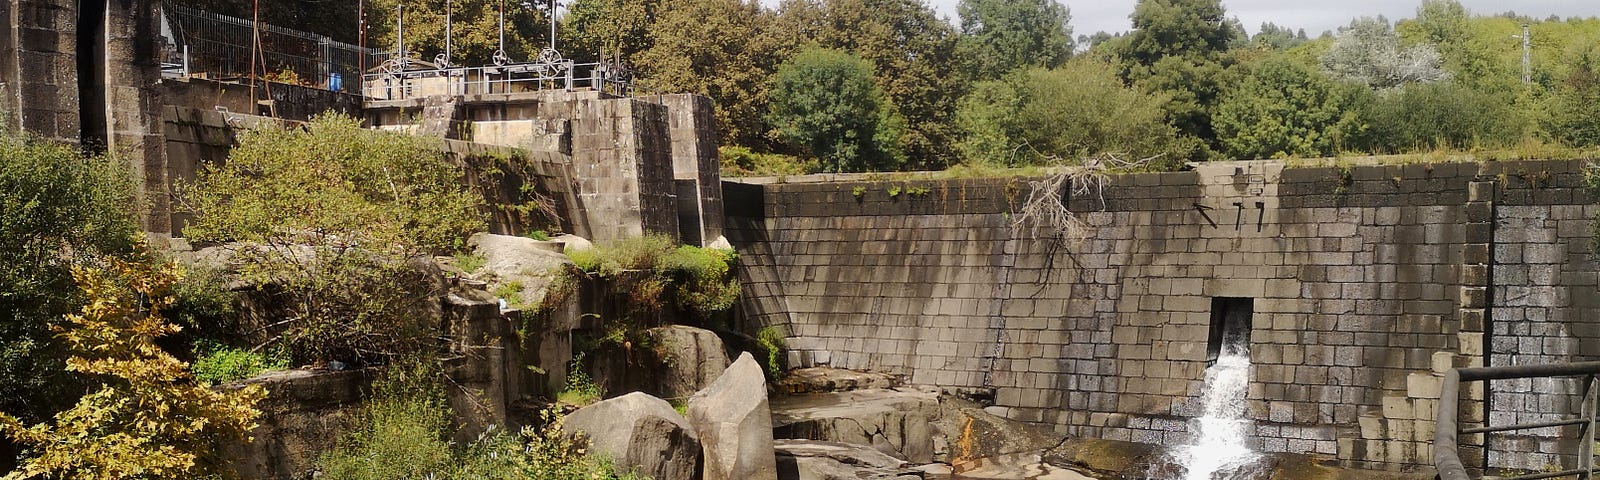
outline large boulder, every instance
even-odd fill
[[[542,302],[552,282],[570,260],[562,253],[561,243],[535,240],[523,237],[482,233],[470,237],[467,244],[473,248],[475,254],[483,257],[484,263],[479,272],[465,272],[469,274],[482,274],[495,284],[494,290],[506,295],[506,307],[519,310],[536,307]],[[518,287],[510,289],[499,288],[508,285]]]
[[[643,333],[650,339],[651,351],[646,355],[630,355],[619,350],[613,354],[590,355],[585,360],[585,368],[593,380],[607,391],[614,392],[640,391],[666,399],[686,399],[718,378],[730,364],[722,341],[716,333],[704,329],[681,325],[670,325],[647,330]]]
[[[647,333],[656,343],[663,354],[663,369],[658,380],[661,395],[671,398],[685,398],[712,384],[730,364],[723,342],[715,333],[704,329],[680,325],[672,325],[651,329]]]
[[[610,456],[617,465],[625,469],[632,469],[656,479],[691,479],[696,474],[701,446],[691,426],[664,400],[643,393],[635,392],[597,403],[570,413],[564,418],[564,428],[569,432],[580,433],[587,438],[593,450]]]
[[[688,404],[688,416],[704,450],[704,480],[777,480],[771,413],[769,409],[764,375],[758,363],[746,351],[711,384],[691,397]]]

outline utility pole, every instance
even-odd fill
[[[1522,60],[1522,70],[1523,68],[1522,80],[1524,84],[1531,84],[1531,39],[1530,24],[1524,23],[1522,26],[1522,35],[1512,35],[1513,38],[1521,38],[1523,53]]]

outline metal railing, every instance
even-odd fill
[[[170,75],[205,74],[214,78],[236,78],[250,75],[256,25],[250,20],[226,16],[177,5],[165,4],[163,34],[168,40],[161,53],[163,70]],[[385,61],[390,53],[335,41],[329,37],[262,23],[259,30],[262,57],[255,60],[266,65],[253,71],[271,80],[336,91],[360,91],[363,66],[376,66]]]
[[[560,58],[559,54],[547,49],[537,60],[530,62],[507,62],[497,56],[497,64],[478,67],[463,67],[444,64],[442,57],[430,62],[404,58],[391,59],[363,77],[363,94],[371,100],[403,100],[439,95],[497,94],[586,88],[621,97],[633,96],[638,93],[632,82],[632,73],[625,67],[608,63],[578,63]]]
[[[1552,472],[1542,472],[1503,478],[1503,480],[1530,480],[1574,476],[1584,480],[1592,480],[1594,476],[1597,398],[1600,393],[1600,361],[1567,364],[1483,367],[1453,369],[1445,374],[1438,409],[1433,449],[1434,463],[1440,480],[1471,480],[1460,457],[1458,436],[1575,425],[1579,426],[1579,450],[1577,454],[1576,468]],[[1466,382],[1547,377],[1584,377],[1584,399],[1578,417],[1519,424],[1494,426],[1489,424],[1487,412],[1482,427],[1460,428],[1458,424],[1460,384]],[[1486,450],[1490,445],[1486,437],[1484,444]]]

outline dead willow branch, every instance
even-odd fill
[[[1104,188],[1112,173],[1139,171],[1159,157],[1151,157],[1134,160],[1125,160],[1114,154],[1105,153],[1082,158],[1077,165],[1058,167],[1054,173],[1040,180],[1030,181],[1029,196],[1015,215],[1012,226],[1014,235],[1025,233],[1032,238],[1051,238],[1065,246],[1074,247],[1086,240],[1091,232],[1091,226],[1067,207],[1072,199],[1092,196],[1099,201],[1101,211],[1105,210]]]

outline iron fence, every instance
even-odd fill
[[[363,79],[363,94],[371,100],[401,100],[437,95],[499,94],[548,90],[571,90],[584,88],[622,97],[633,96],[639,93],[633,83],[631,71],[619,65],[608,63],[577,63],[562,58],[548,48],[536,61],[518,63],[502,61],[494,65],[475,67],[450,66],[402,58],[392,59]]]
[[[163,51],[162,66],[168,73],[226,79],[250,76],[252,59],[266,67],[254,71],[270,80],[336,91],[361,92],[362,65],[369,69],[383,63],[390,55],[386,52],[335,41],[328,37],[261,23],[259,30],[261,59],[252,55],[253,39],[258,31],[252,21],[176,5],[164,5],[164,34],[169,40]]]

